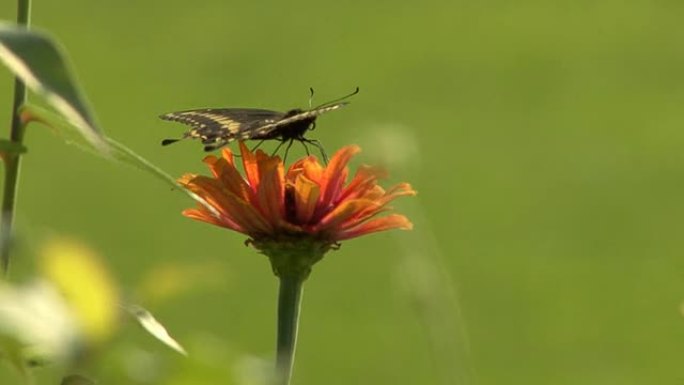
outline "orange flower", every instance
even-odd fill
[[[386,191],[376,183],[385,174],[378,169],[366,166],[360,166],[348,183],[348,161],[361,149],[357,146],[346,146],[338,151],[327,166],[321,165],[315,157],[309,156],[295,162],[286,171],[282,160],[277,156],[268,156],[262,151],[252,152],[240,141],[244,177],[237,169],[231,149],[223,149],[222,157],[208,156],[203,161],[210,167],[213,177],[185,174],[178,182],[195,195],[201,203],[196,208],[183,211],[185,216],[240,232],[249,236],[248,242],[269,258],[273,271],[279,280],[276,370],[279,384],[289,384],[294,358],[302,285],[309,275],[314,264],[323,258],[325,253],[341,241],[374,232],[392,229],[410,229],[413,225],[404,215],[394,214],[380,217],[376,215],[390,210],[387,204],[399,196],[416,195],[410,185],[403,182]]]
[[[297,161],[285,172],[283,163],[279,156],[269,156],[260,150],[253,154],[244,144],[239,143],[245,177],[237,170],[231,149],[223,149],[222,157],[208,156],[203,159],[213,173],[212,177],[186,174],[179,180],[180,184],[203,199],[205,203],[196,208],[183,211],[184,216],[224,227],[246,234],[258,248],[265,242],[286,240],[290,241],[305,240],[314,242],[330,248],[340,241],[379,231],[394,229],[410,229],[413,225],[404,215],[394,214],[380,217],[376,215],[390,210],[387,204],[399,196],[416,195],[409,184],[401,183],[386,191],[376,183],[385,174],[376,168],[361,166],[348,184],[347,179],[349,172],[347,165],[353,155],[360,151],[359,146],[346,146],[338,151],[327,166],[321,165],[315,157],[309,156]]]

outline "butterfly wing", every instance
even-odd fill
[[[221,108],[210,108],[172,112],[159,116],[163,120],[174,121],[191,126],[190,130],[183,134],[183,138],[196,138],[201,140],[207,150],[211,150],[222,146],[234,140],[253,139],[256,131],[263,127],[274,124],[281,120],[286,115],[281,112],[259,109]],[[178,141],[175,139],[167,139],[161,143],[165,145]]]

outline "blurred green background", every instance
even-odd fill
[[[67,49],[79,77],[106,131],[173,175],[203,171],[201,145],[190,141],[162,148],[159,140],[180,135],[185,127],[156,119],[163,112],[200,107],[256,107],[283,110],[307,105],[309,86],[316,88],[315,105],[362,87],[349,108],[322,117],[311,136],[320,139],[331,153],[344,144],[357,143],[364,149],[357,162],[384,163],[391,169],[391,182],[410,181],[420,194],[397,202],[395,206],[415,220],[415,231],[378,234],[347,242],[318,265],[306,286],[294,384],[628,384],[678,384],[684,382],[684,319],[679,311],[684,298],[684,41],[684,3],[675,1],[546,2],[542,1],[347,1],[236,2],[36,0],[33,26],[52,31]],[[77,237],[103,253],[126,293],[133,296],[154,271],[171,266],[197,266],[200,287],[165,301],[144,302],[191,351],[215,345],[269,360],[273,352],[276,282],[265,258],[242,244],[245,237],[184,218],[179,211],[193,204],[143,172],[101,160],[67,145],[39,125],[30,126],[22,172],[18,213],[20,248],[13,266],[15,276],[28,275],[34,244],[51,231]],[[147,376],[129,378],[127,383],[156,383],[177,370],[174,355],[142,333],[130,332],[140,354],[137,364]],[[7,70],[0,74],[0,119],[9,127],[12,78]],[[7,0],[0,4],[1,19],[14,19],[14,4]],[[110,369],[99,381],[123,383]],[[1,381],[10,369],[0,369]]]

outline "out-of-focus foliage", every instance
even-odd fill
[[[79,359],[80,352],[92,350],[110,337],[117,328],[119,300],[116,287],[108,272],[95,254],[83,245],[65,239],[54,239],[47,243],[38,262],[43,274],[32,282],[17,287],[4,282],[0,290],[0,332],[6,342],[3,346],[6,353],[22,371],[24,365],[40,363],[69,362]]]
[[[147,310],[135,305],[125,305],[119,297],[118,288],[99,256],[83,244],[65,238],[53,238],[45,244],[37,264],[41,275],[23,286],[4,283],[0,287],[0,356],[4,358],[29,379],[30,366],[61,365],[68,370],[90,361],[97,361],[97,351],[106,350],[114,332],[120,328],[123,308],[144,327],[146,331],[163,343],[182,354],[187,354],[182,346],[170,336],[164,326],[155,319]],[[78,381],[78,377],[69,377],[65,381]]]
[[[80,243],[66,240],[55,240],[48,243],[45,247],[39,265],[45,278],[54,284],[76,315],[80,329],[87,339],[96,343],[107,339],[115,328],[119,312],[118,308],[120,301],[117,287],[109,273],[94,252]]]

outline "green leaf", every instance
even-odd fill
[[[172,186],[176,190],[181,191],[193,199],[209,207],[201,198],[178,185],[175,179],[153,164],[124,145],[106,136],[102,136],[104,147],[104,151],[99,147],[95,147],[91,142],[82,140],[82,136],[78,135],[73,135],[74,131],[73,126],[67,121],[58,115],[46,109],[30,104],[22,107],[20,111],[25,120],[39,122],[51,128],[54,133],[62,137],[67,143],[75,145],[81,149],[94,155],[102,157],[109,160],[119,161],[149,173],[168,184]]]
[[[70,123],[56,114],[46,109],[33,105],[29,104],[22,107],[20,112],[26,121],[34,121],[42,123],[53,129],[56,134],[62,136],[67,143],[74,144],[83,150],[92,154],[111,160],[119,161],[149,173],[168,184],[172,186],[175,190],[180,191],[218,215],[215,209],[203,199],[195,194],[179,185],[175,179],[153,164],[124,145],[106,136],[102,136],[104,146],[104,151],[100,151],[100,147],[95,147],[91,142],[83,141],[81,136],[73,135],[73,128]]]
[[[18,25],[6,23],[0,23],[0,59],[27,87],[38,95],[44,98],[47,103],[65,117],[83,138],[101,151],[106,151],[107,145],[82,92],[71,70],[65,55],[58,43],[46,34],[34,31]]]
[[[140,324],[147,332],[166,345],[178,352],[184,355],[187,355],[185,349],[174,339],[169,335],[165,327],[154,318],[150,312],[139,306],[135,305],[130,305],[125,308]]]
[[[29,104],[22,106],[19,112],[23,122],[38,121],[52,128],[68,142],[79,145],[82,149],[111,160],[118,160],[150,173],[202,204],[210,210],[216,212],[202,198],[179,186],[173,178],[133,151],[122,144],[104,135],[97,125],[77,82],[59,45],[47,35],[16,25],[0,22],[0,60],[33,91],[44,98],[49,105],[57,110],[61,116],[42,108]]]

